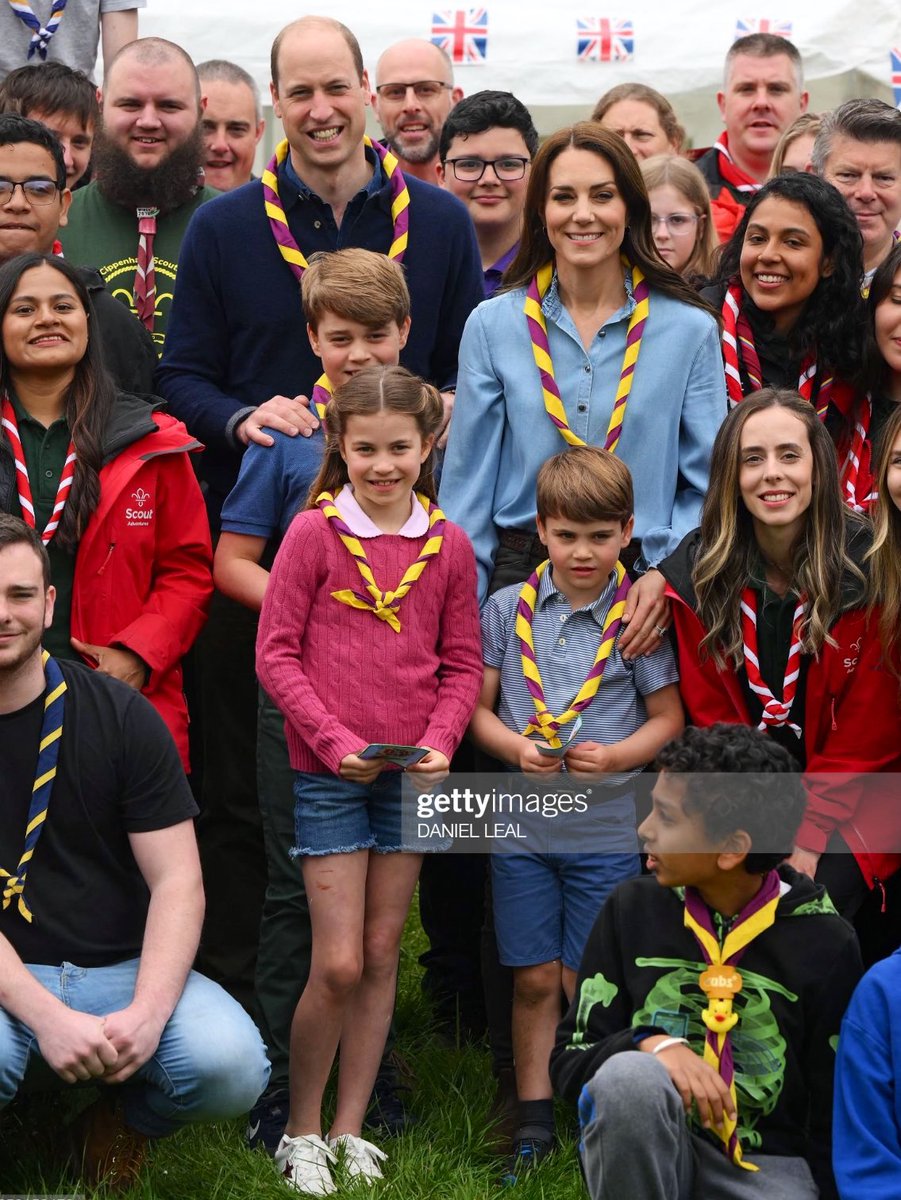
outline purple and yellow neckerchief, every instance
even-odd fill
[[[332,597],[342,603],[355,608],[369,611],[389,625],[394,632],[400,632],[401,626],[397,613],[402,600],[422,574],[431,559],[437,556],[441,549],[446,518],[441,509],[421,493],[415,493],[416,499],[427,513],[429,520],[429,536],[418,557],[407,569],[395,591],[383,592],[377,584],[368,561],[363,545],[341,516],[335,504],[335,498],[332,493],[324,491],[317,497],[315,502],[354,560],[365,585],[365,593],[351,589],[331,592]]]
[[[35,776],[27,818],[23,849],[14,874],[0,868],[0,879],[4,880],[2,898],[2,909],[8,908],[15,898],[20,915],[30,924],[34,918],[25,897],[28,872],[37,844],[45,824],[56,774],[62,733],[67,685],[57,662],[47,651],[42,651],[45,682],[45,689],[43,695],[43,714]]]
[[[593,665],[567,711],[556,717],[548,710],[532,637],[532,627],[540,579],[549,564],[547,560],[538,566],[520,592],[515,623],[515,631],[520,643],[522,666],[525,682],[532,699],[536,715],[523,732],[526,737],[533,733],[540,733],[551,747],[560,748],[559,730],[571,721],[591,703],[598,691],[605,668],[621,626],[627,596],[631,582],[622,563],[616,562],[616,591],[602,628],[600,643]]]
[[[689,886],[685,890],[684,924],[696,937],[705,961],[710,967],[735,967],[750,943],[774,923],[780,895],[780,880],[777,872],[771,869],[764,878],[761,888],[736,916],[721,946],[715,932],[709,910],[698,892]],[[757,1167],[743,1160],[737,1132],[737,1102],[732,1049],[729,1029],[724,1032],[716,1031],[708,1025],[703,1058],[721,1077],[728,1088],[736,1111],[736,1117],[730,1117],[724,1111],[723,1122],[716,1132],[723,1142],[724,1151],[735,1165],[756,1172]],[[702,974],[707,992],[711,993],[709,971]],[[712,1001],[706,1012],[711,1013]]]
[[[28,61],[37,53],[41,60],[46,60],[49,45],[58,28],[67,4],[67,0],[53,0],[50,16],[45,27],[41,25],[28,0],[8,0],[13,11],[32,33],[27,54]]]
[[[529,282],[524,309],[528,324],[534,360],[539,371],[545,408],[551,420],[569,445],[585,446],[586,442],[571,430],[554,373],[545,318],[542,309],[542,302],[552,282],[555,267],[552,261],[540,269]],[[612,453],[616,452],[641,345],[641,339],[649,312],[649,286],[640,268],[621,255],[623,267],[631,272],[631,286],[635,306],[629,321],[626,337],[626,347],[612,412],[608,426],[604,448]]]
[[[326,409],[332,397],[333,389],[327,376],[324,372],[315,383],[311,397],[311,404],[321,422],[325,422]]]
[[[262,183],[265,207],[271,229],[280,253],[297,279],[301,281],[308,264],[305,257],[290,231],[286,214],[280,199],[277,171],[290,152],[287,139],[280,143],[262,176]],[[408,243],[410,194],[395,154],[382,145],[365,135],[362,142],[375,152],[391,185],[391,214],[393,222],[392,242],[388,252],[388,258],[402,262]]]

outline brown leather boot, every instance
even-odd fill
[[[80,1163],[82,1179],[86,1184],[96,1186],[102,1183],[112,1193],[124,1192],[138,1180],[146,1155],[150,1138],[128,1127],[123,1118],[120,1103],[114,1098],[104,1096],[86,1109],[72,1125],[72,1135],[76,1161]]]

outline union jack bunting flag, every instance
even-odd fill
[[[734,40],[756,33],[767,33],[791,39],[792,34],[792,22],[765,18],[747,18],[737,20]]]
[[[433,13],[431,41],[445,51],[454,63],[475,63],[484,62],[486,58],[488,29],[488,16],[486,7],[470,10],[447,10]]]
[[[634,27],[631,19],[620,20],[598,17],[577,18],[578,56],[579,60],[606,62],[631,60],[634,56]]]
[[[891,82],[893,90],[894,102],[897,107],[901,108],[901,47],[897,47],[890,51],[891,67]]]

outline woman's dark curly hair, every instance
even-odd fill
[[[773,178],[754,194],[745,210],[743,219],[722,251],[715,282],[724,285],[740,277],[740,258],[748,226],[760,204],[773,197],[802,205],[808,210],[822,238],[825,257],[831,260],[832,274],[822,277],[807,302],[789,338],[792,349],[800,353],[815,349],[819,358],[829,364],[845,379],[857,378],[860,368],[861,347],[866,325],[866,313],[860,290],[863,267],[863,245],[857,223],[845,200],[834,187],[815,175],[797,172]],[[766,327],[772,320],[745,296],[745,306],[755,324]]]
[[[878,346],[875,335],[875,316],[877,307],[886,299],[892,289],[896,275],[901,268],[901,241],[895,241],[890,252],[877,269],[872,279],[866,304],[867,318],[863,349],[863,358],[860,383],[861,390],[878,395],[884,388],[888,372],[887,365]]]

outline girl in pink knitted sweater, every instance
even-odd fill
[[[274,564],[260,619],[256,664],[262,685],[283,712],[295,786],[296,855],[300,856],[313,929],[312,969],[292,1024],[289,1119],[275,1161],[289,1182],[306,1194],[327,1195],[336,1190],[330,1170],[340,1157],[348,1177],[380,1179],[383,1152],[359,1136],[392,1014],[401,933],[425,849],[401,822],[400,772],[384,759],[360,757],[367,745],[389,743],[424,748],[426,755],[406,768],[422,791],[443,779],[477,702],[482,672],[475,560],[468,537],[436,508],[432,450],[442,414],[439,393],[401,367],[367,367],[337,391],[326,409],[327,450],[307,508],[290,526]],[[320,1103],[339,1043],[341,1048],[336,1112],[327,1141],[322,1136]]]

